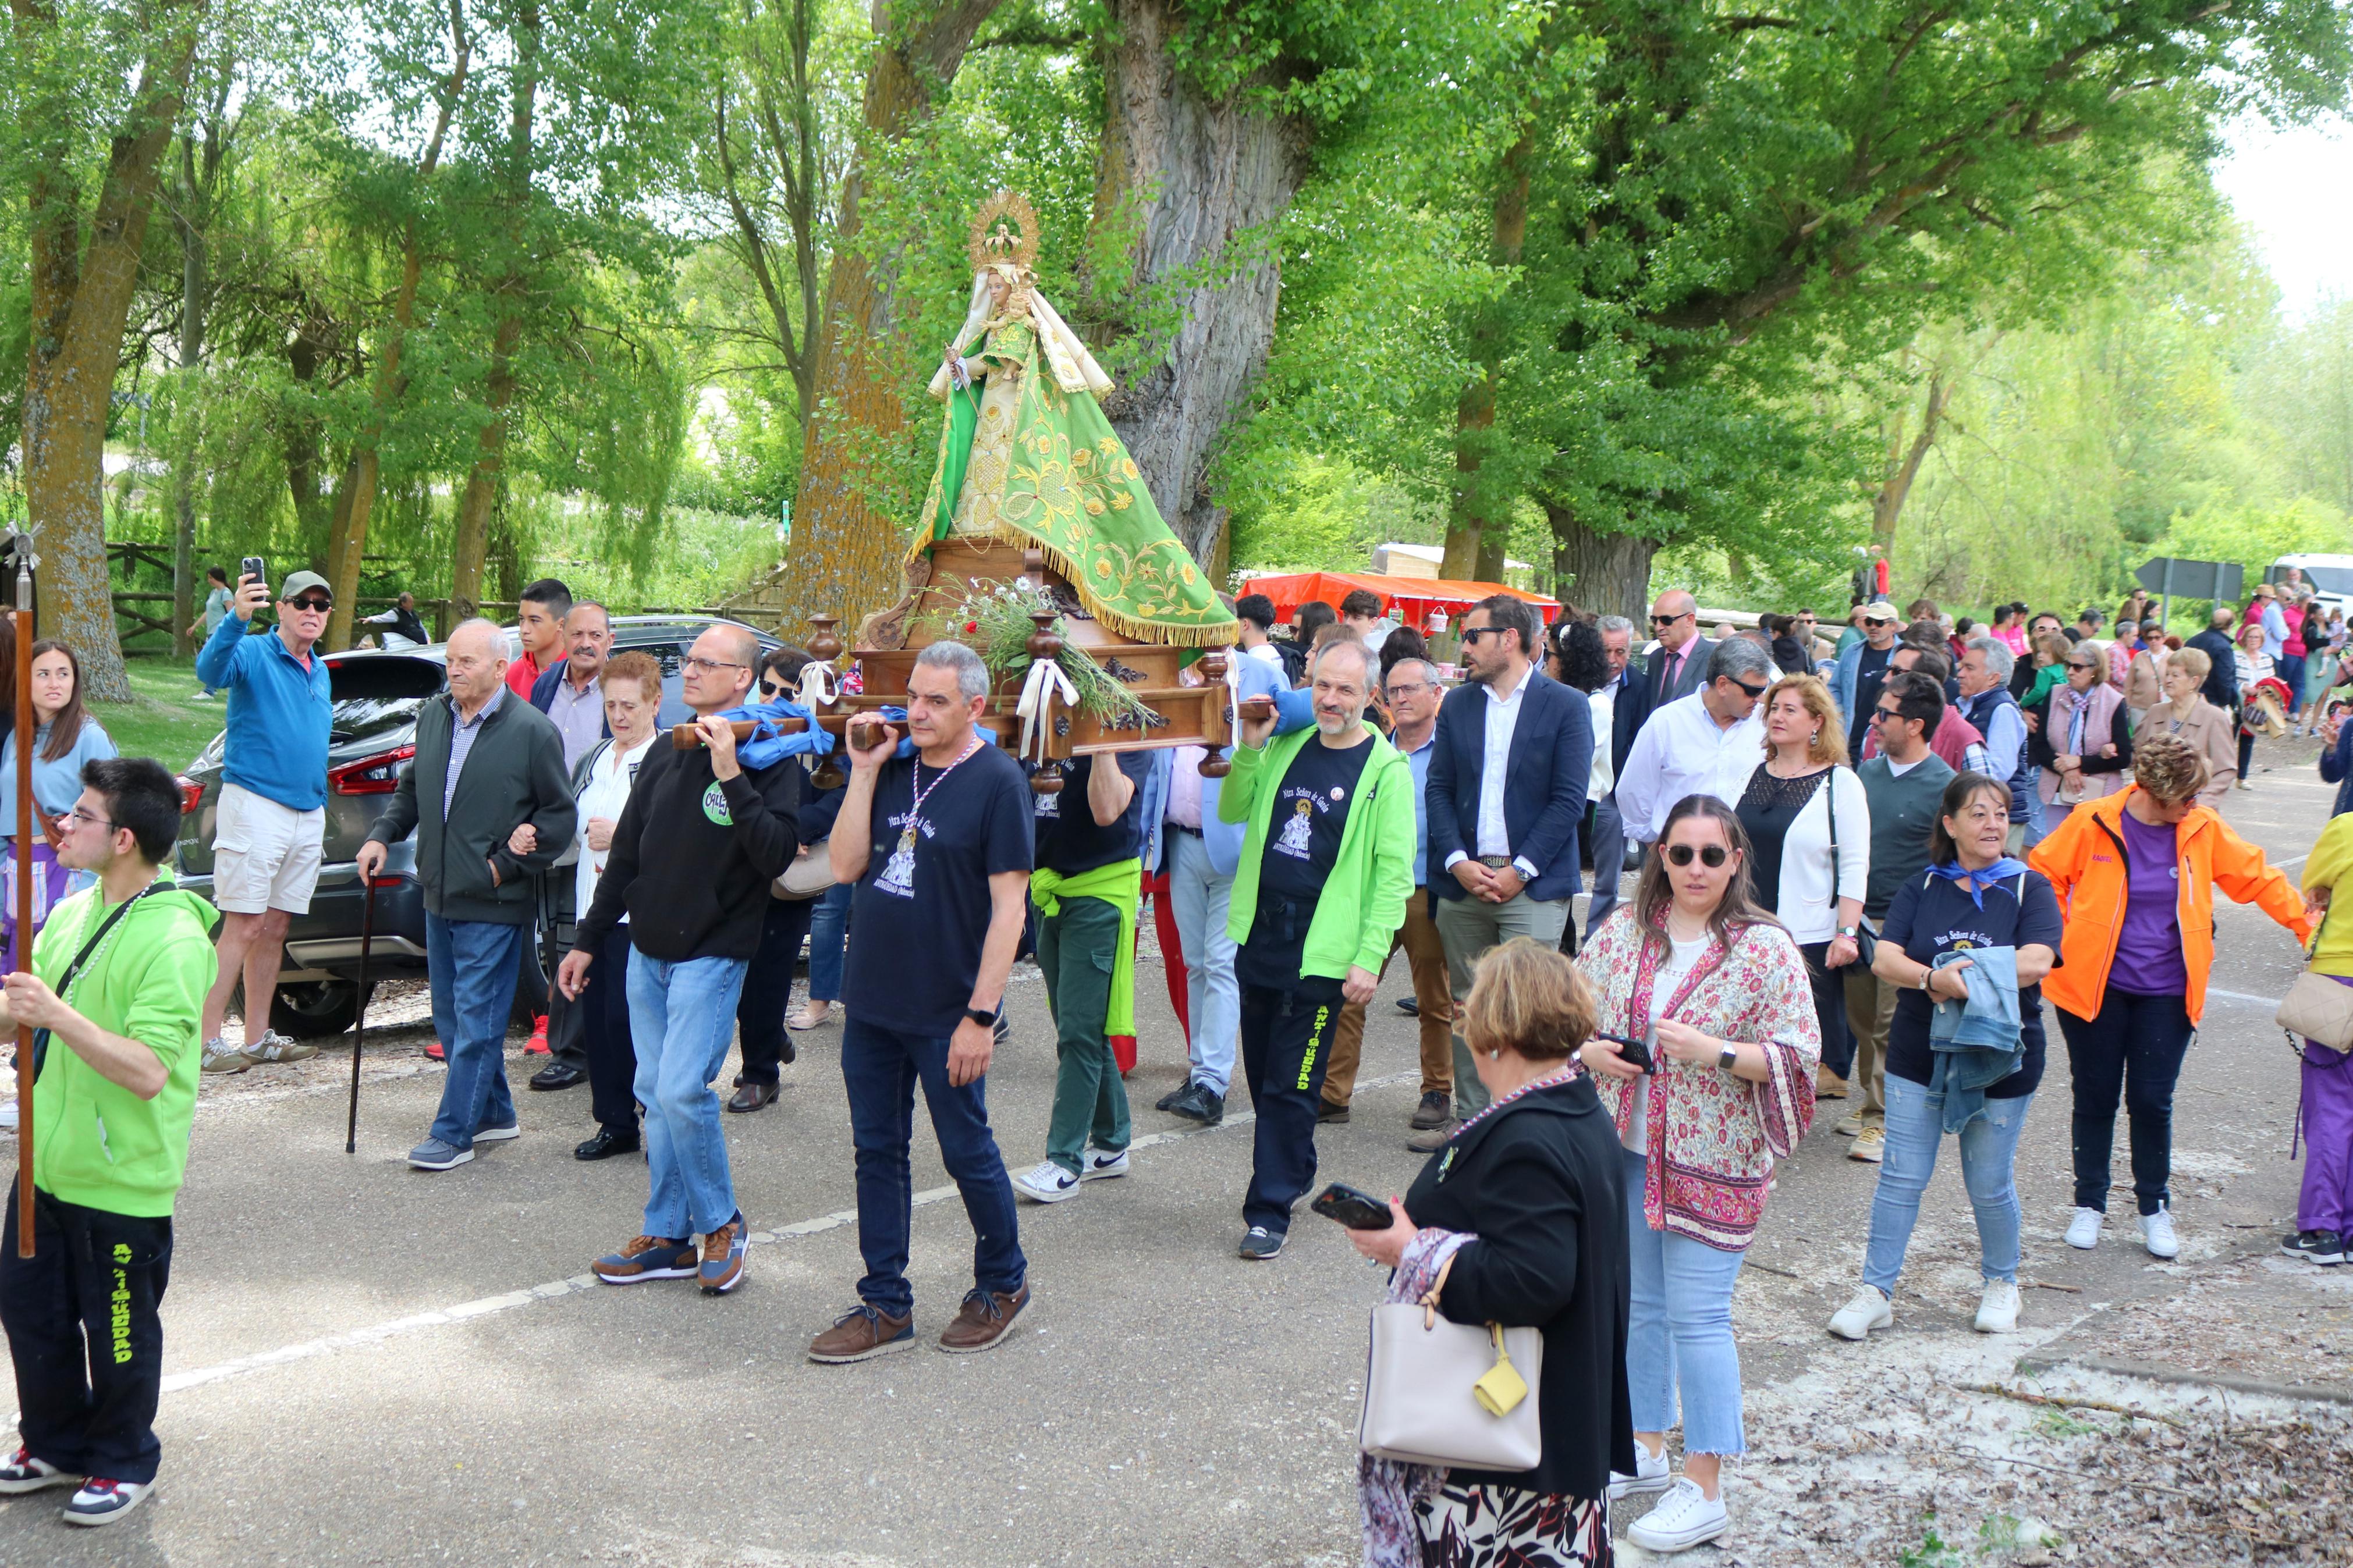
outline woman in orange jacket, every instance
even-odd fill
[[[2116,1116],[2121,1089],[2128,1117],[2132,1171],[2145,1247],[2155,1258],[2172,1258],[2179,1249],[2168,1207],[2172,1096],[2182,1058],[2201,1016],[2213,951],[2213,888],[2242,903],[2254,903],[2302,942],[2309,932],[2304,900],[2293,881],[2195,798],[2210,779],[2204,757],[2175,736],[2149,734],[2136,747],[2134,786],[2081,805],[2029,853],[2029,864],[2051,880],[2066,921],[2060,963],[2042,987],[2057,1010],[2072,1063],[2075,1215],[2065,1239],[2079,1249],[2096,1246],[2105,1216]]]

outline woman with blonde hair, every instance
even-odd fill
[[[1857,961],[1862,907],[1869,873],[1870,822],[1867,796],[1848,762],[1843,728],[1827,684],[1810,674],[1779,679],[1764,700],[1765,759],[1751,776],[1736,809],[1750,847],[1749,877],[1759,899],[1795,939],[1807,963],[1821,1046],[1816,1093],[1824,1098],[1843,1099],[1855,1049],[1845,1022],[1844,968]]]
[[[1745,1452],[1738,1354],[1731,1329],[1732,1289],[1760,1220],[1775,1161],[1790,1156],[1811,1125],[1820,1047],[1809,977],[1796,942],[1750,895],[1748,843],[1736,813],[1713,795],[1692,795],[1672,807],[1641,871],[1634,901],[1613,911],[1577,962],[1596,988],[1600,1032],[1579,1051],[1616,1122],[1623,1150],[1632,1292],[1626,1373],[1637,1440],[1637,1469],[1612,1478],[1611,1495],[1665,1491],[1661,1504],[1631,1526],[1629,1538],[1650,1552],[1675,1552],[1719,1537],[1728,1526],[1720,1489],[1722,1458]],[[1673,1479],[1664,1441],[1681,1397],[1685,1474]],[[1640,1042],[1648,1064],[1623,1052],[1619,1040]]]
[[[2120,1093],[2129,1119],[2132,1173],[2145,1247],[2159,1259],[2175,1258],[2179,1247],[2168,1205],[2172,1097],[2180,1065],[2201,1016],[2214,948],[2213,890],[2218,887],[2237,903],[2253,903],[2303,942],[2310,930],[2302,896],[2292,880],[2197,799],[2210,781],[2205,756],[2171,734],[2148,733],[2137,746],[2131,785],[2073,813],[2029,853],[2028,864],[2050,880],[2065,920],[2060,963],[2042,984],[2058,1013],[2071,1064],[2075,1215],[2065,1235],[2069,1245],[2087,1250],[2097,1246],[2108,1196],[2115,1121]]]
[[[1590,1076],[1577,1069],[1575,1054],[1594,1028],[1595,997],[1577,968],[1556,950],[1519,936],[1483,954],[1462,1007],[1460,1027],[1490,1101],[1431,1156],[1402,1202],[1391,1198],[1392,1226],[1348,1233],[1359,1253],[1394,1269],[1390,1300],[1435,1300],[1438,1311],[1454,1323],[1539,1327],[1545,1346],[1536,1389],[1542,1457],[1533,1470],[1497,1472],[1405,1466],[1366,1458],[1358,1470],[1366,1563],[1377,1568],[1419,1568],[1427,1562],[1464,1568],[1544,1563],[1571,1568],[1611,1560],[1607,1500],[1609,1473],[1635,1463],[1625,1366],[1629,1316],[1627,1217],[1620,1150]]]
[[[2162,732],[2181,740],[2206,760],[2209,780],[2197,797],[2199,805],[2220,809],[2237,778],[2233,723],[2230,716],[2201,696],[2201,689],[2213,665],[2210,655],[2201,648],[2185,647],[2168,654],[2160,681],[2166,701],[2151,709],[2144,719],[2139,734],[2142,740]]]

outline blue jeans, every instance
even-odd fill
[[[948,1039],[916,1037],[874,1026],[851,1014],[844,1022],[841,1059],[850,1113],[855,1156],[860,1249],[868,1271],[858,1286],[859,1299],[894,1317],[911,1314],[914,1296],[906,1277],[912,1222],[911,1149],[914,1092],[921,1084],[945,1167],[957,1185],[975,1235],[974,1283],[988,1292],[1017,1293],[1026,1280],[1026,1259],[1018,1244],[1014,1193],[987,1121],[984,1078],[959,1088],[948,1082]]]
[[[434,1025],[446,1054],[448,1072],[430,1136],[457,1150],[470,1149],[478,1129],[512,1126],[518,1118],[503,1068],[503,1047],[527,927],[491,921],[453,921],[427,913],[427,962]]]
[[[837,884],[815,900],[809,931],[809,995],[812,1001],[836,1002],[839,999],[846,948],[846,936],[852,894],[851,884]]]
[[[1172,827],[1167,830],[1171,906],[1179,933],[1187,980],[1187,1016],[1191,1023],[1190,1077],[1221,1097],[1228,1092],[1235,1063],[1240,1016],[1240,986],[1234,968],[1236,945],[1226,931],[1233,877],[1215,871],[1201,836]]]
[[[1731,1300],[1745,1253],[1717,1249],[1683,1236],[1651,1229],[1643,1213],[1644,1156],[1627,1152],[1625,1160],[1631,1295],[1625,1370],[1635,1431],[1663,1433],[1673,1426],[1680,1392],[1686,1453],[1737,1455],[1745,1452],[1739,1362],[1731,1325]]]
[[[1942,1140],[1943,1093],[1890,1073],[1885,1079],[1885,1149],[1873,1205],[1862,1279],[1886,1295],[1893,1295],[1925,1190],[1933,1175]],[[1984,1279],[2014,1282],[2020,1256],[2021,1212],[2013,1180],[2015,1152],[2033,1095],[1985,1100],[1986,1115],[1973,1118],[1957,1136],[1964,1184],[1975,1211]]]
[[[709,1087],[728,1054],[746,962],[715,957],[674,963],[653,959],[631,947],[626,985],[637,1067],[634,1093],[644,1109],[643,1142],[649,1169],[649,1196],[645,1209],[644,1234],[671,1239],[709,1234],[737,1216],[717,1095]]]

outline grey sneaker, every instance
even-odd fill
[[[473,1160],[475,1156],[472,1149],[459,1150],[438,1139],[430,1136],[409,1152],[407,1161],[412,1168],[429,1171],[445,1171]]]
[[[225,1039],[216,1037],[204,1042],[200,1062],[200,1071],[205,1074],[234,1074],[248,1070],[255,1062],[242,1049],[228,1046]]]
[[[300,1042],[268,1029],[259,1042],[248,1043],[243,1053],[254,1063],[289,1063],[306,1059],[319,1055],[317,1047]]]

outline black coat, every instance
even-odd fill
[[[1580,1075],[1567,1083],[1535,1090],[1495,1110],[1431,1158],[1406,1197],[1406,1209],[1418,1226],[1475,1233],[1480,1239],[1456,1252],[1440,1302],[1450,1321],[1541,1327],[1546,1347],[1539,1388],[1543,1451],[1537,1468],[1525,1472],[1451,1471],[1449,1479],[1463,1484],[1488,1483],[1596,1500],[1603,1498],[1609,1470],[1634,1473],[1635,1458],[1625,1363],[1630,1312],[1629,1237],[1620,1140],[1589,1079]]]

